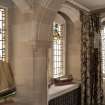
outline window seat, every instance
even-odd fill
[[[48,101],[49,101],[55,98],[67,93],[79,88],[80,84],[81,83],[74,83],[76,84],[72,84],[60,86],[56,86],[52,85],[48,90]]]

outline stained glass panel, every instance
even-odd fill
[[[64,41],[62,32],[63,30],[62,31],[63,26],[60,24],[58,24],[54,23],[53,26],[53,78],[57,78],[63,76],[65,74],[64,67],[63,52],[64,51],[63,48],[64,44],[63,39]]]

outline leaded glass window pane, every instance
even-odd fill
[[[7,27],[7,20],[8,16],[7,18],[8,13],[6,9],[0,8],[0,60],[4,61],[8,61],[8,40]]]
[[[63,29],[63,25],[59,24],[58,24],[54,22],[53,27],[53,78],[57,78],[65,75],[64,66],[64,61],[63,56],[64,48],[63,50],[64,44],[64,37],[62,33],[64,33],[61,31],[63,31],[62,27]]]

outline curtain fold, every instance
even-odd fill
[[[81,11],[80,14],[81,14],[80,19],[81,17],[81,82],[82,80],[81,87],[81,105],[103,105],[103,83],[101,67],[101,42],[100,25],[100,15],[98,14],[92,14],[86,13]]]

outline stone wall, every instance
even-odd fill
[[[43,4],[42,1],[44,0],[35,0],[34,3],[35,3],[33,7],[32,6],[32,11],[27,11],[23,12],[19,9],[17,5],[11,4],[14,6],[9,10],[11,11],[9,21],[10,21],[9,26],[9,36],[10,38],[9,43],[9,47],[10,57],[9,57],[14,73],[16,84],[17,89],[16,102],[17,105],[47,105],[47,51],[49,47],[50,43],[49,36],[52,32],[51,25],[57,13],[57,11],[61,8],[63,8],[61,4],[65,1],[63,0],[46,0]],[[79,53],[80,47],[80,40],[79,25],[80,25],[79,21],[75,20],[73,24],[73,29],[71,22],[68,31],[70,31],[70,35],[68,32],[68,38],[67,43],[69,43],[67,47],[67,65],[71,65],[67,67],[68,73],[72,73],[75,79],[80,79],[80,51]],[[69,12],[65,14],[69,16],[67,17],[69,17],[73,14],[68,14]],[[67,11],[67,7],[66,10],[61,10],[63,12]],[[71,19],[71,20],[75,17],[69,19]],[[72,13],[74,12],[73,10]]]

